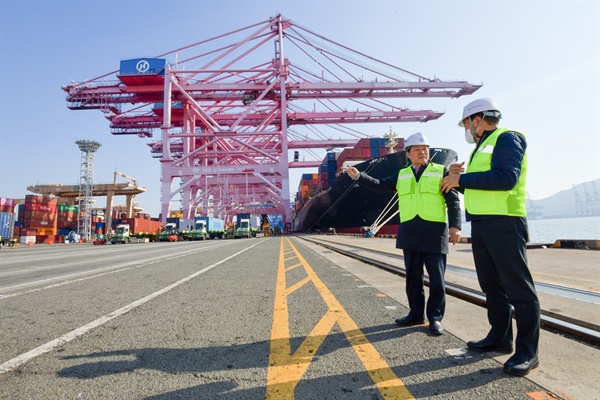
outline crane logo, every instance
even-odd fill
[[[147,71],[150,69],[150,65],[148,61],[144,60],[140,60],[136,65],[136,70],[141,73],[149,72]]]

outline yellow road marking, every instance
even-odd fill
[[[415,399],[381,356],[338,301],[320,279],[288,238],[281,238],[281,243],[274,306],[274,315],[271,336],[269,364],[267,375],[266,400],[283,399],[294,399],[294,390],[312,361],[316,353],[335,324],[339,326],[384,399]],[[307,283],[312,283],[329,308],[295,352],[291,353],[287,296]],[[308,277],[287,288],[286,273],[290,268],[285,268],[285,262],[295,259],[300,263],[293,266],[302,265]],[[290,251],[284,251],[285,242],[296,256],[289,257]]]

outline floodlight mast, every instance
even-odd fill
[[[79,207],[78,220],[78,233],[85,242],[91,240],[91,209],[93,190],[94,158],[94,153],[102,146],[98,142],[87,140],[79,140],[75,142],[81,151],[80,176],[78,203]]]

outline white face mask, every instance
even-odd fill
[[[465,140],[470,144],[474,144],[476,143],[475,136],[477,135],[477,131],[481,125],[481,124],[477,126],[473,126],[473,122],[469,117],[470,125],[469,123],[470,127],[469,129],[465,128]]]
[[[465,138],[466,142],[470,144],[474,144],[476,143],[474,138],[469,129],[465,129]]]

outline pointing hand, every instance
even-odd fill
[[[354,167],[346,167],[342,169],[353,179],[357,179],[358,178],[360,174],[358,170]]]

